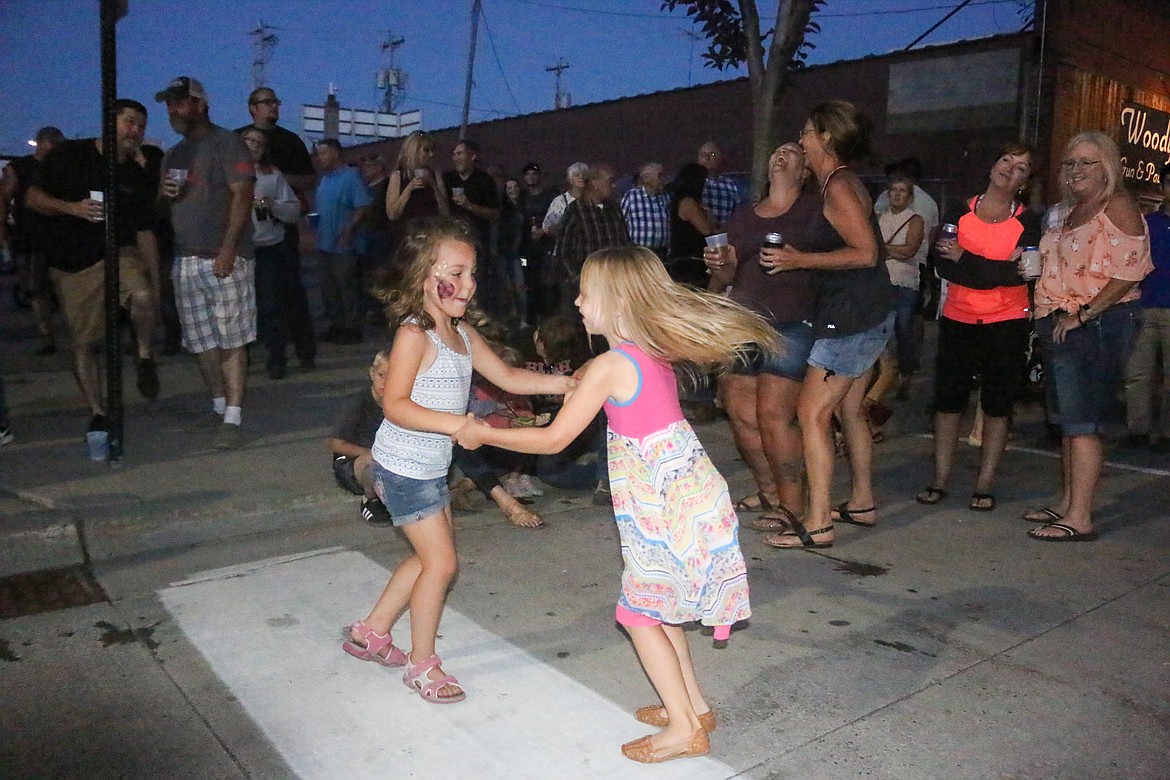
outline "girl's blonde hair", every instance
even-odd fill
[[[433,149],[433,141],[425,131],[413,131],[404,141],[399,151],[395,164],[396,170],[411,172],[417,168],[427,167],[428,163],[424,157],[424,151],[428,148]]]
[[[397,250],[391,266],[401,270],[401,279],[391,285],[383,279],[375,283],[371,291],[377,300],[383,303],[392,327],[396,327],[411,317],[416,320],[420,328],[427,330],[434,328],[435,322],[424,308],[423,287],[436,261],[439,245],[445,241],[461,242],[475,249],[476,243],[472,230],[465,222],[450,217],[434,216],[408,222],[406,232]]]
[[[644,247],[631,246],[598,250],[587,257],[582,270],[580,286],[594,301],[605,320],[600,324],[607,332],[633,342],[653,357],[679,365],[684,377],[696,382],[704,369],[724,368],[735,358],[748,359],[754,350],[775,354],[780,348],[775,330],[763,318],[725,297],[672,282],[658,256]]]

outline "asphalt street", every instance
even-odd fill
[[[1019,410],[992,513],[966,509],[978,451],[963,444],[950,497],[932,508],[912,500],[929,478],[928,373],[917,378],[909,400],[899,403],[875,458],[880,523],[873,530],[840,525],[832,549],[776,552],[745,528],[740,538],[748,563],[754,615],[720,648],[702,629],[688,632],[698,673],[720,721],[708,757],[646,767],[622,759],[619,746],[648,732],[631,714],[655,697],[612,613],[621,565],[611,512],[584,495],[547,488],[532,506],[549,522],[543,530],[513,528],[494,508],[456,514],[461,571],[449,601],[437,650],[469,692],[466,703],[427,705],[402,686],[400,671],[357,661],[340,651],[339,628],[365,615],[406,546],[400,534],[360,522],[356,501],[333,485],[325,440],[345,397],[365,383],[365,365],[381,343],[370,328],[361,346],[322,346],[318,370],[269,381],[256,359],[245,406],[243,447],[223,453],[211,449],[210,411],[193,360],[181,355],[160,359],[163,394],[150,404],[137,397],[128,361],[125,458],[115,466],[88,461],[83,436],[87,420],[64,354],[37,358],[29,315],[11,304],[12,277],[0,277],[0,361],[17,439],[0,450],[0,595],[15,605],[52,604],[61,580],[33,581],[30,572],[60,572],[88,597],[0,622],[0,778],[336,778],[375,775],[396,778],[1164,778],[1170,776],[1170,535],[1166,457],[1109,448],[1096,511],[1099,541],[1066,545],[1028,541],[1020,513],[1050,503],[1058,483],[1056,453],[1034,445],[1044,426],[1037,406]],[[737,497],[752,491],[723,419],[696,428]],[[838,460],[836,497],[847,496],[844,462]]]

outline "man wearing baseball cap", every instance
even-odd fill
[[[164,155],[160,199],[169,209],[175,236],[175,265],[173,277],[183,334],[183,346],[197,357],[201,374],[212,396],[213,411],[223,419],[212,446],[221,450],[239,445],[247,373],[246,345],[256,339],[256,318],[251,214],[255,173],[252,155],[240,136],[210,122],[207,94],[202,84],[189,76],[177,77],[155,96],[157,101],[166,103],[171,127],[184,138]]]

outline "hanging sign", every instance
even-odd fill
[[[1158,192],[1160,188],[1160,170],[1170,159],[1170,114],[1142,105],[1126,101],[1122,105],[1120,116],[1119,146],[1124,178],[1129,188],[1135,192]]]

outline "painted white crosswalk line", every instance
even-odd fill
[[[340,650],[340,625],[362,615],[385,585],[389,572],[357,552],[328,550],[205,573],[159,592],[159,596],[185,634],[300,778],[350,777],[437,778],[445,777],[516,778],[729,778],[736,771],[709,757],[676,761],[661,765],[639,765],[622,757],[619,744],[651,731],[615,704],[448,608],[443,617],[440,652],[447,656],[446,668],[461,679],[469,695],[465,702],[446,706],[424,703],[401,683],[401,671],[351,659]],[[404,620],[394,633],[405,640],[410,634]]]

